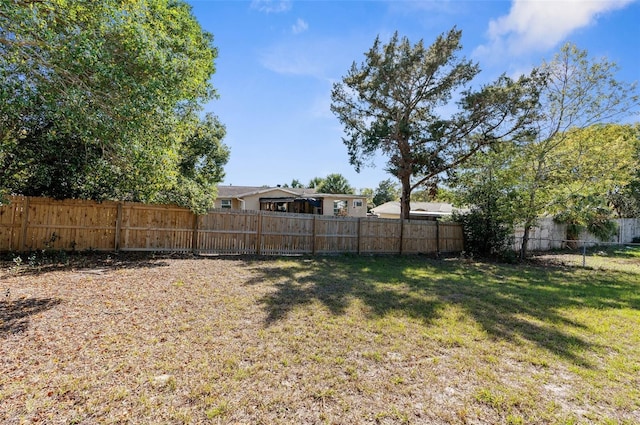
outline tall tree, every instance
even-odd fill
[[[506,245],[504,238],[496,236],[509,234],[497,229],[512,229],[517,225],[521,225],[526,217],[552,216],[568,225],[567,239],[575,239],[580,229],[588,229],[595,235],[606,240],[614,229],[610,224],[612,210],[607,206],[612,192],[618,188],[626,188],[638,169],[638,162],[634,155],[640,134],[636,125],[607,124],[571,130],[558,136],[563,142],[555,144],[553,149],[544,154],[544,167],[532,167],[532,152],[540,152],[532,149],[531,144],[503,143],[486,153],[478,155],[455,174],[449,183],[457,189],[458,202],[471,206],[471,216],[467,221],[471,228],[467,233],[471,240],[478,241],[478,254],[494,254]],[[532,210],[532,189],[535,188],[534,197],[536,211]]]
[[[366,197],[367,203],[367,211],[374,207],[376,205],[373,203],[374,191],[372,188],[362,188],[358,191],[360,195]]]
[[[461,164],[483,147],[501,139],[522,137],[532,119],[537,101],[537,74],[514,81],[504,76],[475,92],[468,87],[479,72],[478,65],[456,55],[461,48],[461,31],[454,28],[440,36],[427,49],[421,40],[413,46],[406,37],[400,38],[396,32],[387,44],[383,44],[378,37],[360,65],[354,63],[346,76],[333,86],[331,109],[344,126],[346,136],[343,141],[347,147],[350,161],[357,171],[370,162],[377,151],[389,158],[385,169],[400,180],[402,218],[409,219],[410,199],[412,190],[436,178],[444,172]],[[459,92],[456,112],[446,116],[442,109]]]
[[[185,147],[201,128],[212,123],[198,118],[202,105],[216,96],[210,82],[217,53],[212,44],[212,36],[203,30],[192,15],[190,6],[180,0],[145,0],[138,2],[119,0],[79,0],[72,2],[61,0],[2,0],[0,11],[0,161],[0,191],[61,197],[78,197],[98,199],[124,199],[155,202],[165,199],[167,192],[180,189],[189,177],[183,174],[182,157]],[[226,162],[226,156],[214,155],[220,167]]]
[[[452,174],[447,181],[454,191],[453,203],[469,208],[466,212],[459,214],[457,218],[463,225],[465,240],[465,250],[475,255],[494,257],[505,254],[512,237],[514,228],[522,213],[521,207],[524,203],[517,184],[519,171],[513,165],[520,154],[519,146],[515,143],[496,143],[486,151],[475,156]]]
[[[165,203],[174,203],[188,207],[196,212],[203,213],[212,207],[217,196],[217,184],[224,179],[223,165],[227,163],[229,156],[229,149],[221,142],[226,133],[225,128],[213,114],[206,114],[194,130],[180,147],[178,154],[178,169],[179,173],[176,184],[159,193],[157,201]]]
[[[317,189],[323,183],[324,179],[324,178],[319,177],[315,177],[311,179],[307,186],[309,188],[315,188]]]
[[[355,194],[355,189],[351,187],[348,181],[345,177],[337,173],[327,175],[317,188],[316,186],[316,190],[321,193],[342,194]]]
[[[587,142],[605,131],[630,131],[608,127],[591,127],[598,132],[592,134],[575,132],[598,124],[607,123],[624,118],[640,104],[635,84],[629,84],[616,80],[617,65],[605,59],[589,59],[587,51],[578,49],[574,44],[565,44],[553,60],[542,64],[541,71],[547,76],[542,92],[535,137],[523,139],[520,166],[521,187],[525,194],[522,216],[524,231],[520,253],[523,259],[526,255],[530,231],[539,216],[550,212],[554,206],[565,204],[566,199],[558,195],[557,189],[564,187],[548,177],[560,173],[569,176],[573,167],[560,159],[573,153],[568,144],[580,149],[579,140]],[[604,155],[613,153],[613,146],[609,146],[610,139],[599,137],[600,152]],[[583,172],[583,178],[596,178],[597,174]],[[576,142],[576,134],[581,135]],[[606,175],[611,172],[602,170]],[[607,163],[603,159],[600,164]],[[566,195],[573,194],[570,190]]]
[[[291,183],[289,184],[284,184],[283,187],[300,188],[304,188],[304,185],[297,179],[292,179]]]
[[[373,201],[374,206],[377,206],[387,202],[393,201],[397,201],[399,197],[399,191],[397,186],[392,179],[387,179],[380,182],[374,192]]]

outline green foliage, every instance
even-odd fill
[[[211,185],[222,178],[222,168],[229,154],[220,142],[224,128],[211,116],[201,120],[198,115],[202,105],[216,96],[210,82],[217,50],[212,46],[212,36],[204,31],[191,14],[190,6],[179,0],[147,0],[140,2],[126,2],[117,0],[79,1],[54,0],[32,1],[3,1],[0,16],[0,176],[0,192],[66,198],[115,199],[157,202],[172,200],[188,206],[212,204],[209,193]],[[205,127],[211,127],[210,148],[194,145]]]
[[[227,163],[229,155],[229,149],[221,142],[226,132],[224,127],[214,115],[207,114],[203,120],[199,122],[195,130],[185,141],[180,148],[179,155],[179,173],[176,185],[158,194],[158,201],[165,203],[174,203],[186,206],[199,213],[204,213],[213,206],[217,193],[217,184],[225,177],[222,165]]]
[[[380,182],[375,190],[374,195],[372,201],[374,206],[378,206],[387,202],[399,200],[400,192],[397,186],[392,179],[387,179]]]
[[[321,185],[324,180],[323,178],[319,177],[313,177],[315,178],[311,179],[307,186],[309,188],[316,188],[316,189]]]
[[[568,224],[571,232],[587,228],[606,240],[615,229],[610,225],[611,210],[607,203],[620,210],[633,211],[633,189],[640,162],[637,149],[640,132],[638,125],[609,124],[604,121],[623,116],[631,111],[638,103],[635,87],[614,80],[615,65],[603,59],[596,61],[589,60],[586,53],[569,44],[564,46],[554,60],[541,66],[541,71],[545,78],[541,87],[541,103],[537,117],[538,131],[511,144],[501,143],[499,148],[488,150],[456,172],[449,184],[456,189],[459,202],[481,208],[490,193],[501,221],[511,226],[518,224],[525,228],[520,252],[521,258],[525,258],[529,232],[540,216],[553,216]]]
[[[333,173],[335,174],[330,174],[325,178],[322,181],[315,189],[320,193],[343,194],[355,194],[355,189],[349,185],[348,181],[345,177],[337,173]]]
[[[522,204],[522,200],[515,186],[516,176],[510,165],[517,152],[517,146],[512,143],[496,144],[489,150],[472,158],[465,166],[456,172],[450,183],[456,190],[454,202],[463,205],[471,205],[471,210],[467,213],[457,215],[457,219],[462,223],[465,236],[465,250],[474,255],[485,257],[504,257],[509,250],[514,227],[518,220],[519,214],[518,206]]]
[[[286,187],[297,188],[304,188],[304,185],[297,179],[292,179],[292,180],[290,184],[286,184],[286,182],[282,187],[288,188]]]
[[[440,35],[431,46],[425,48],[422,39],[414,45],[396,33],[385,46],[377,37],[373,46],[365,55],[365,60],[359,67],[355,62],[346,76],[333,87],[331,109],[344,126],[346,136],[343,140],[347,147],[350,161],[357,171],[370,162],[376,153],[380,152],[388,158],[387,170],[399,179],[402,187],[401,201],[403,218],[408,218],[411,191],[441,174],[461,164],[484,146],[504,138],[517,136],[528,131],[527,125],[532,119],[531,112],[537,103],[537,74],[515,81],[502,75],[496,82],[475,91],[468,86],[479,72],[479,66],[456,55],[461,48],[461,32],[454,28],[447,33]],[[457,111],[448,116],[440,116],[440,106],[450,105],[451,97],[457,92],[461,93]]]
[[[632,142],[635,146],[634,150],[630,158],[633,162],[630,180],[628,184],[624,186],[618,186],[609,192],[607,198],[608,202],[614,210],[618,217],[640,217],[640,124],[636,123],[634,127],[635,129],[635,135]]]
[[[628,183],[633,154],[628,150],[635,131],[632,126],[605,124],[627,115],[640,104],[635,84],[626,84],[615,79],[616,65],[605,59],[594,60],[588,58],[587,52],[567,43],[551,62],[543,63],[541,70],[547,78],[542,89],[538,123],[539,130],[535,136],[521,141],[522,149],[519,160],[514,163],[520,177],[518,185],[526,200],[521,218],[524,225],[524,236],[521,249],[521,257],[525,257],[529,231],[539,216],[561,212],[567,200],[577,194],[584,196],[598,194],[602,196]]]
[[[456,196],[454,192],[450,188],[440,187],[436,184],[432,184],[428,187],[424,188],[418,188],[412,192],[411,197],[412,201],[427,202],[441,202],[452,203],[452,204],[456,202]]]
[[[365,197],[366,197],[367,203],[367,208],[368,210],[374,207],[375,206],[373,202],[374,194],[374,190],[371,188],[362,188],[364,189],[360,189],[359,194]]]
[[[487,258],[507,258],[514,229],[507,223],[501,220],[499,216],[490,209],[483,209],[474,207],[470,211],[463,214],[454,214],[454,220],[462,224],[465,242],[465,252],[475,256]]]
[[[565,205],[562,211],[553,218],[558,222],[567,224],[567,233],[566,238],[570,240],[577,240],[581,232],[585,230],[605,242],[609,241],[617,232],[617,226],[615,222],[611,220],[611,209],[605,204],[606,200],[603,196],[593,195],[573,195]]]

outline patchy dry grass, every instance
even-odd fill
[[[608,270],[640,274],[640,245],[634,244],[627,245],[614,245],[590,247],[583,252],[582,248],[570,250],[561,250],[556,252],[535,254],[534,261],[541,262],[545,262],[558,265],[573,267],[584,267],[591,269]]]
[[[308,424],[419,424],[640,423],[640,273],[472,263],[459,260],[436,261],[417,257],[349,257],[264,259],[246,258],[168,258],[71,257],[66,267],[17,265],[5,261],[0,276],[0,376],[0,420],[7,424],[181,423]]]

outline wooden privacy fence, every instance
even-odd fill
[[[57,200],[29,197],[10,197],[10,204],[0,206],[0,251],[67,250],[187,252],[199,253],[277,255],[300,254],[361,253],[399,253],[406,254],[459,252],[463,250],[463,238],[461,225],[457,223],[439,223],[434,221],[339,217],[259,211],[215,210],[205,215],[196,215],[187,209],[175,206],[141,204],[126,202],[99,202],[80,200]]]

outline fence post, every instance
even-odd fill
[[[9,252],[14,250],[14,234],[16,234],[15,223],[17,206],[16,205],[16,197],[12,197],[12,199],[10,199],[9,203],[12,207],[11,209],[12,213],[11,224],[9,236],[9,241],[8,248]],[[19,245],[19,241],[18,239],[18,243]],[[18,248],[15,249],[18,250]]]
[[[256,244],[256,255],[261,255],[261,247],[262,239],[261,235],[262,231],[262,219],[263,213],[262,211],[258,211],[257,219],[258,219],[257,227]]]
[[[360,255],[361,253],[361,243],[362,223],[362,217],[358,217],[357,236],[357,254]]]
[[[193,213],[194,217],[193,222],[192,243],[192,254],[197,256],[198,252],[198,232],[199,218],[198,214]]]
[[[404,234],[404,218],[401,217],[400,221],[401,221],[400,235],[399,254],[401,255],[403,254]]]
[[[440,247],[441,249],[440,240],[440,230],[439,221],[436,217],[436,256],[439,256],[440,254]]]
[[[21,237],[19,247],[19,251],[26,251],[26,238],[28,226],[29,214],[29,197],[25,197],[24,209],[24,213],[23,218],[21,230]]]
[[[122,207],[122,202],[118,202],[117,207],[117,211],[115,227],[115,235],[114,248],[116,252],[118,252],[120,248],[120,235],[121,229],[122,213],[123,205]]]
[[[311,247],[312,249],[312,255],[316,255],[316,244],[317,230],[316,225],[317,227],[317,215],[313,214],[313,223]]]

